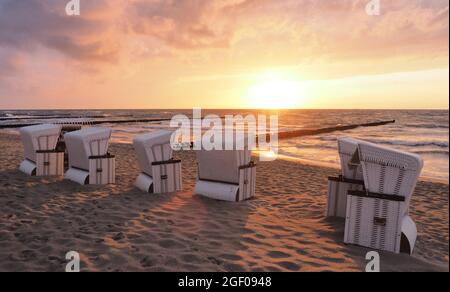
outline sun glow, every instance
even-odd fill
[[[250,107],[260,109],[288,109],[300,107],[304,100],[304,91],[301,82],[289,79],[288,79],[278,74],[265,74],[262,78],[249,88],[245,97],[246,101]]]

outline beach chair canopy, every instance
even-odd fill
[[[198,176],[200,180],[215,182],[220,182],[234,184],[239,184],[239,167],[249,164],[251,160],[251,149],[249,149],[248,135],[238,136],[235,134],[233,141],[222,140],[222,146],[221,150],[206,150],[202,147],[203,150],[196,151],[198,163]],[[198,138],[195,143],[200,143]],[[224,150],[226,149],[234,149],[232,150]]]
[[[170,143],[172,132],[163,130],[155,132],[136,136],[133,142],[137,157],[138,161],[141,171],[150,176],[152,176],[152,163],[155,162],[167,161],[173,158],[173,151],[171,147]]]
[[[208,181],[235,184],[239,184],[239,167],[249,164],[251,160],[251,151],[248,150],[212,151],[201,150],[203,151],[197,151],[198,168],[199,174],[199,179]]]
[[[342,138],[338,139],[338,146],[339,154],[340,158],[341,170],[343,176],[348,179],[363,180],[363,175],[361,166],[357,163],[353,163],[352,159],[354,155],[358,150],[358,143],[364,141],[360,140],[346,137],[347,138]]]
[[[370,192],[402,196],[408,199],[411,196],[424,165],[423,160],[419,155],[381,146],[366,142],[358,142],[358,158],[362,166],[367,190]]]
[[[211,151],[202,150],[197,152],[198,170],[199,179],[202,180],[235,184],[239,184],[239,167],[249,164],[251,160],[251,151],[247,150],[235,150],[225,151],[227,150],[219,151],[215,150]]]
[[[36,151],[55,150],[61,131],[61,125],[45,124],[41,124],[43,125],[38,125],[21,128],[20,131],[22,141],[24,148],[25,158],[34,162],[36,162]]]
[[[109,141],[112,131],[112,129],[100,127],[93,127],[91,128],[86,128],[81,130],[68,133],[64,135],[66,145],[69,155],[69,163],[71,167],[79,168],[83,170],[89,170],[89,157],[94,156],[103,156],[107,154],[109,145]]]

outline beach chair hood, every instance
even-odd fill
[[[89,157],[94,156],[103,156],[107,154],[109,145],[109,140],[112,132],[110,128],[92,127],[73,132],[68,133],[64,135],[65,142],[69,153],[69,162],[71,167],[79,168],[83,170],[89,170]]]
[[[197,151],[198,169],[199,180],[215,182],[219,182],[233,184],[239,184],[239,167],[249,164],[251,161],[251,150],[249,149],[248,136],[238,137],[235,135],[233,143],[229,143],[223,139],[222,149],[235,149],[233,150],[203,150]]]
[[[363,168],[366,188],[370,192],[401,196],[406,197],[408,201],[411,196],[424,165],[422,158],[418,155],[397,150],[381,146],[366,142],[359,142],[358,147],[358,158]]]
[[[251,150],[219,151],[207,151],[203,150],[197,152],[199,179],[214,182],[221,182],[233,184],[239,184],[239,167],[249,164],[251,160]]]
[[[136,136],[133,142],[134,146],[137,156],[137,158],[141,171],[150,176],[152,176],[152,163],[155,162],[167,161],[173,158],[173,150],[170,144],[172,132],[168,131],[159,131],[155,132]]]
[[[36,162],[36,151],[55,150],[61,131],[61,125],[45,124],[40,125],[25,127],[20,129],[21,138],[23,143],[24,148],[25,158],[34,162]]]
[[[421,171],[424,165],[423,159],[419,155],[377,145],[372,143],[359,141],[359,147],[360,161],[377,163],[382,165],[389,166],[406,170],[413,171]]]

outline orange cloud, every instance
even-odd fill
[[[151,106],[153,100],[146,91],[146,83],[152,83],[152,95],[169,97],[175,101],[185,94],[191,96],[211,96],[211,92],[223,91],[232,86],[244,86],[248,76],[267,69],[279,69],[303,79],[331,79],[352,76],[448,68],[448,0],[381,0],[381,16],[369,16],[364,12],[368,0],[101,0],[81,0],[81,17],[68,17],[64,12],[66,0],[2,0],[0,6],[0,105],[11,104],[4,101],[7,97],[23,95],[23,102],[34,97],[46,98],[50,104],[61,95],[68,96],[77,95],[85,102],[91,101],[94,96],[114,96],[116,104],[121,105],[120,99],[127,95],[126,104],[133,100],[135,105]],[[212,100],[197,98],[194,103],[199,106]],[[198,80],[195,82],[176,82],[179,80]]]

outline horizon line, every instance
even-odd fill
[[[385,110],[389,111],[404,110],[424,110],[422,111],[439,110],[443,111],[445,110],[449,111],[449,108],[385,108],[288,108],[284,109],[256,108],[211,108],[195,107],[190,108],[38,108],[40,109],[32,108],[0,108],[0,111],[25,111],[23,110],[32,111],[59,110],[75,111],[92,110],[135,110],[133,111],[142,110],[192,110],[198,108],[202,110],[251,110],[274,111],[283,111],[306,110],[364,110]]]

